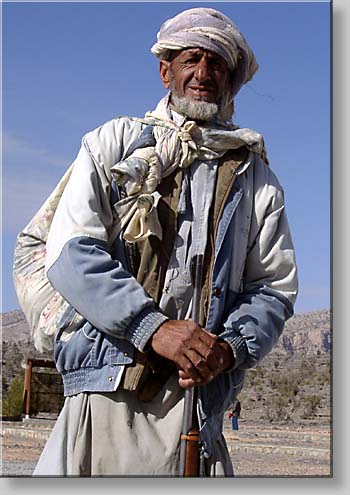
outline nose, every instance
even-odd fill
[[[209,77],[209,69],[208,62],[205,56],[203,56],[199,61],[196,67],[196,69],[195,76],[198,82],[205,82]]]

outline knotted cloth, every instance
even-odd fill
[[[187,121],[179,126],[170,118],[168,110],[168,97],[164,97],[153,112],[147,112],[143,119],[133,119],[148,125],[153,125],[156,145],[145,148],[137,149],[127,158],[116,164],[111,168],[112,175],[118,185],[124,187],[127,196],[116,203],[115,208],[120,221],[116,226],[116,233],[125,227],[123,236],[126,241],[132,243],[146,239],[151,234],[162,240],[162,233],[156,209],[160,196],[156,189],[162,178],[169,176],[173,171],[179,167],[185,168],[191,165],[196,159],[209,160],[221,158],[229,149],[235,149],[245,146],[250,150],[257,153],[266,161],[265,147],[262,135],[252,130],[232,125],[228,128],[199,126],[193,121]]]
[[[193,8],[182,12],[163,23],[157,35],[157,42],[151,47],[151,52],[160,59],[168,60],[169,51],[197,47],[212,51],[226,60],[229,70],[233,72],[233,96],[235,96],[243,85],[252,79],[258,68],[254,54],[242,34],[236,26],[227,16],[212,8]]]

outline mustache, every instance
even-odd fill
[[[234,102],[232,94],[230,90],[226,88],[219,97],[215,105],[217,106],[218,110],[218,115],[225,121],[230,121],[234,112]],[[172,94],[178,100],[183,100],[178,94],[174,73],[170,72],[170,90]],[[209,88],[211,85],[210,81],[209,83],[204,83],[199,86]],[[206,103],[204,99],[199,103]],[[198,85],[198,82],[195,83]]]
[[[211,91],[215,91],[216,89],[216,84],[206,83],[191,82],[187,84],[187,86],[193,89],[206,90]]]

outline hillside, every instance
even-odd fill
[[[296,352],[304,352],[307,354],[313,354],[317,353],[330,352],[331,348],[331,317],[329,309],[320,311],[310,312],[296,315],[287,321],[285,329],[276,348],[288,353],[293,354]]]
[[[330,361],[331,339],[330,311],[324,310],[296,315],[287,322],[285,330],[273,351],[255,368],[248,370],[244,388],[240,395],[243,410],[245,414],[252,415],[257,419],[267,418],[271,421],[281,420],[288,421],[316,416],[329,417],[330,399]],[[3,367],[2,380],[3,390],[6,391],[11,381],[21,370],[21,364],[24,358],[52,358],[52,356],[40,354],[34,347],[30,340],[29,329],[21,310],[2,314],[2,363]]]
[[[294,315],[287,323],[284,331],[275,349],[290,354],[303,352],[307,354],[328,353],[331,348],[331,331],[330,310],[323,310],[312,312]],[[29,328],[22,311],[18,310],[2,314],[2,342],[26,342],[28,346],[28,350],[35,352],[34,348],[30,343],[30,333]]]

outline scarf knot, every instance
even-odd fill
[[[119,219],[119,231],[125,227],[124,238],[131,243],[146,239],[150,235],[155,235],[161,240],[162,235],[156,208],[160,196],[156,189],[162,178],[167,177],[179,167],[188,168],[196,159],[211,160],[220,158],[229,150],[245,146],[252,151],[256,152],[267,162],[263,139],[261,135],[249,129],[242,129],[236,128],[225,129],[213,127],[199,127],[195,121],[187,121],[178,126],[168,115],[168,97],[164,97],[159,103],[155,111],[146,113],[143,119],[132,119],[147,125],[151,124],[154,128],[153,132],[156,142],[155,146],[137,149],[127,158],[116,164],[111,169],[111,173],[118,185],[124,187],[127,196],[119,201],[115,206]]]
[[[198,149],[197,145],[191,132],[197,129],[197,124],[193,121],[186,121],[183,125],[177,132],[177,137],[181,143],[181,154],[182,156],[180,160],[179,166],[185,168],[191,165],[199,156]]]

